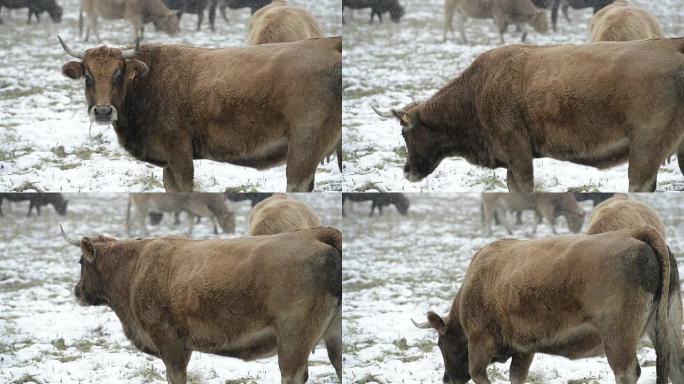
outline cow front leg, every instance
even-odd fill
[[[170,161],[168,167],[163,168],[163,181],[166,192],[193,192],[194,167],[191,159],[185,161],[178,159],[179,160]]]
[[[288,151],[286,166],[287,192],[311,192],[314,187],[315,174],[319,161],[319,157],[308,154],[297,152],[291,145]]]
[[[494,340],[490,335],[484,334],[473,334],[468,339],[468,356],[469,372],[474,383],[477,384],[491,384],[491,383],[487,375],[487,368],[494,355],[495,349],[495,344]]]
[[[191,351],[187,351],[179,346],[173,346],[175,347],[160,350],[160,354],[166,368],[166,376],[169,384],[187,384],[187,366],[191,356]]]
[[[467,19],[465,15],[460,11],[458,12],[459,18],[459,28],[463,44],[468,44],[468,43],[465,30],[465,24]]]
[[[530,366],[532,362],[534,355],[533,353],[522,353],[513,355],[510,367],[509,377],[512,384],[524,384],[528,374]]]
[[[659,142],[645,143],[635,140],[630,145],[631,148],[629,156],[628,170],[629,192],[654,192],[656,188],[658,170],[663,161],[667,158],[668,154],[667,146],[663,145]]]
[[[447,35],[449,30],[453,33],[453,19],[455,8],[451,3],[445,0],[444,9],[444,18],[443,42],[447,42]]]

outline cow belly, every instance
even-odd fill
[[[238,165],[250,167],[258,169],[267,169],[284,163],[287,157],[288,141],[286,137],[282,137],[272,142],[264,144],[254,150],[237,153],[228,151],[224,152],[220,150],[212,150],[207,158],[213,160],[227,162]]]
[[[539,152],[540,157],[547,157],[573,162],[579,164],[591,166],[601,169],[612,167],[627,162],[629,158],[630,143],[628,139],[624,137],[617,139],[610,139],[590,141],[581,141],[576,138],[569,137],[564,141],[556,140],[552,143],[544,145]]]
[[[190,349],[201,352],[210,353],[229,357],[238,358],[246,361],[273,356],[277,353],[277,339],[274,330],[269,327],[241,337],[237,340],[226,341],[221,339],[218,335],[211,341],[195,341],[190,347]]]
[[[572,359],[600,356],[604,355],[603,343],[600,336],[595,327],[585,323],[561,333],[555,337],[537,346],[536,351],[549,354],[561,356]]]

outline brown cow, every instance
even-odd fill
[[[314,38],[325,37],[322,29],[316,20],[309,12],[304,9],[287,5],[286,1],[282,0],[276,0],[269,5],[260,9],[250,17],[248,24],[248,44],[253,45],[273,43],[289,42]]]
[[[601,168],[607,168],[629,161],[629,191],[655,191],[658,168],[672,152],[678,151],[680,169],[684,172],[684,149],[677,149],[684,136],[684,91],[684,38],[617,42],[604,42],[580,45],[534,46],[514,45],[498,48],[482,54],[460,75],[425,102],[411,104],[403,109],[383,113],[374,108],[383,117],[396,117],[400,121],[407,148],[407,159],[404,172],[409,181],[419,181],[434,171],[443,158],[461,155],[470,163],[489,168],[506,168],[508,189],[517,192],[530,192],[534,191],[533,158],[548,157]],[[649,57],[651,65],[643,66],[643,57]]]
[[[218,193],[194,193],[190,194],[182,193],[130,193],[128,201],[125,226],[127,237],[131,235],[131,205],[135,205],[135,220],[147,236],[148,232],[145,222],[149,212],[164,213],[174,213],[187,212],[189,225],[188,234],[192,234],[196,217],[210,217],[214,226],[214,233],[217,234],[216,220],[225,233],[235,233],[235,213],[226,206],[224,194]]]
[[[467,40],[465,32],[465,23],[467,18],[492,19],[496,25],[500,35],[501,43],[504,43],[503,35],[509,24],[515,24],[524,28],[524,23],[529,23],[537,31],[545,34],[548,30],[548,22],[546,12],[535,7],[531,0],[493,0],[489,1],[473,0],[445,0],[445,21],[443,39],[445,42],[447,38],[447,31],[454,33],[452,23],[454,13],[458,12],[460,18],[459,25],[461,35],[463,43],[467,44]],[[525,41],[527,33],[523,32],[522,41]]]
[[[135,40],[143,38],[143,27],[146,22],[153,22],[161,29],[171,35],[177,34],[180,30],[177,13],[167,8],[162,0],[81,0],[81,10],[86,13],[87,23],[85,41],[88,41],[91,29],[97,40],[101,41],[97,28],[97,24],[98,16],[108,20],[125,19],[129,21],[133,28]],[[79,35],[82,30],[82,18],[79,18]]]
[[[505,227],[509,235],[512,235],[512,229],[507,218],[507,211],[520,212],[527,210],[533,210],[535,214],[532,233],[536,233],[538,223],[544,218],[551,228],[553,233],[556,234],[555,221],[556,217],[564,216],[567,222],[569,230],[574,233],[580,233],[585,215],[584,210],[580,207],[572,193],[482,193],[481,215],[483,227],[486,235],[491,236],[492,221],[496,216]]]
[[[70,61],[61,68],[65,76],[74,79],[85,77],[85,94],[91,121],[113,125],[120,143],[137,159],[163,167],[164,188],[170,192],[192,192],[194,174],[193,159],[207,159],[263,169],[286,163],[287,192],[312,191],[318,163],[332,150],[341,137],[341,37],[237,48],[208,49],[177,45],[146,44],[131,52],[104,46],[76,53],[62,43],[67,53],[83,61]]]
[[[649,226],[656,230],[665,241],[666,237],[665,227],[657,212],[644,203],[632,198],[625,194],[619,194],[597,205],[592,215],[587,234],[597,234],[637,226]],[[674,383],[678,382],[673,378],[682,377],[682,358],[684,354],[682,347],[682,306],[680,281],[677,267],[670,269],[670,285],[669,289],[671,295],[668,319],[670,323],[671,334],[670,341],[670,377]],[[677,264],[673,254],[669,252],[670,266],[676,266]]]
[[[606,355],[618,384],[636,384],[640,371],[636,353],[639,342],[646,329],[657,353],[656,370],[658,384],[668,384],[670,344],[677,341],[671,339],[678,331],[671,328],[669,302],[678,298],[669,290],[671,269],[677,269],[676,264],[670,264],[667,246],[661,236],[651,227],[637,227],[594,235],[574,235],[524,241],[510,239],[500,240],[482,248],[473,258],[448,315],[444,319],[432,311],[428,313],[428,323],[416,324],[422,328],[434,328],[439,334],[438,344],[445,362],[444,383],[465,384],[471,377],[476,384],[488,384],[487,366],[494,362],[504,362],[511,357],[510,383],[523,384],[535,353],[545,353],[574,359]],[[675,369],[672,383],[682,383],[682,378]]]
[[[591,41],[625,41],[645,39],[664,38],[664,33],[656,17],[644,9],[634,6],[629,5],[626,0],[619,0],[600,10],[593,16],[591,24]]]
[[[250,227],[249,234],[253,236],[262,235],[266,235],[294,231],[300,229],[315,228],[321,226],[320,220],[316,213],[310,206],[305,203],[283,194],[276,194],[262,201],[255,205],[250,214],[249,223]]]
[[[79,247],[81,252],[81,277],[73,292],[82,305],[106,305],[113,309],[123,325],[124,333],[139,350],[164,360],[168,383],[173,384],[186,384],[186,368],[193,351],[251,360],[277,355],[283,384],[304,384],[308,376],[308,356],[318,341],[323,340],[337,374],[341,377],[341,233],[334,228],[318,228],[275,235],[250,237],[227,240],[192,240],[179,236],[146,239],[120,240],[103,236],[85,237],[78,241],[70,239],[61,231],[68,243]]]

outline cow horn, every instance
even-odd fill
[[[60,227],[61,233],[63,237],[69,244],[80,247],[80,242],[72,239],[68,237],[68,236],[65,232],[61,224],[60,223]]]
[[[124,59],[128,59],[133,58],[138,54],[141,38],[139,35],[136,39],[135,46],[133,47],[126,47],[124,50],[123,55]],[[127,52],[132,49],[133,49],[133,52]]]
[[[71,49],[67,46],[59,35],[57,35],[58,39],[62,46],[64,51],[69,55],[76,58],[83,60],[85,56],[85,51],[78,52]]]
[[[380,116],[380,117],[387,118],[391,118],[395,117],[392,111],[384,112],[381,111],[373,105],[372,104],[370,105],[374,112]]]
[[[432,329],[432,326],[427,322],[422,323],[418,323],[412,319],[411,320],[414,325],[415,326],[420,329]]]

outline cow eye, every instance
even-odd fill
[[[90,75],[86,75],[85,78],[85,82],[86,86],[90,86],[89,87],[94,85],[94,81]]]
[[[121,84],[123,81],[123,75],[121,71],[117,71],[114,75],[112,80],[113,84]]]

